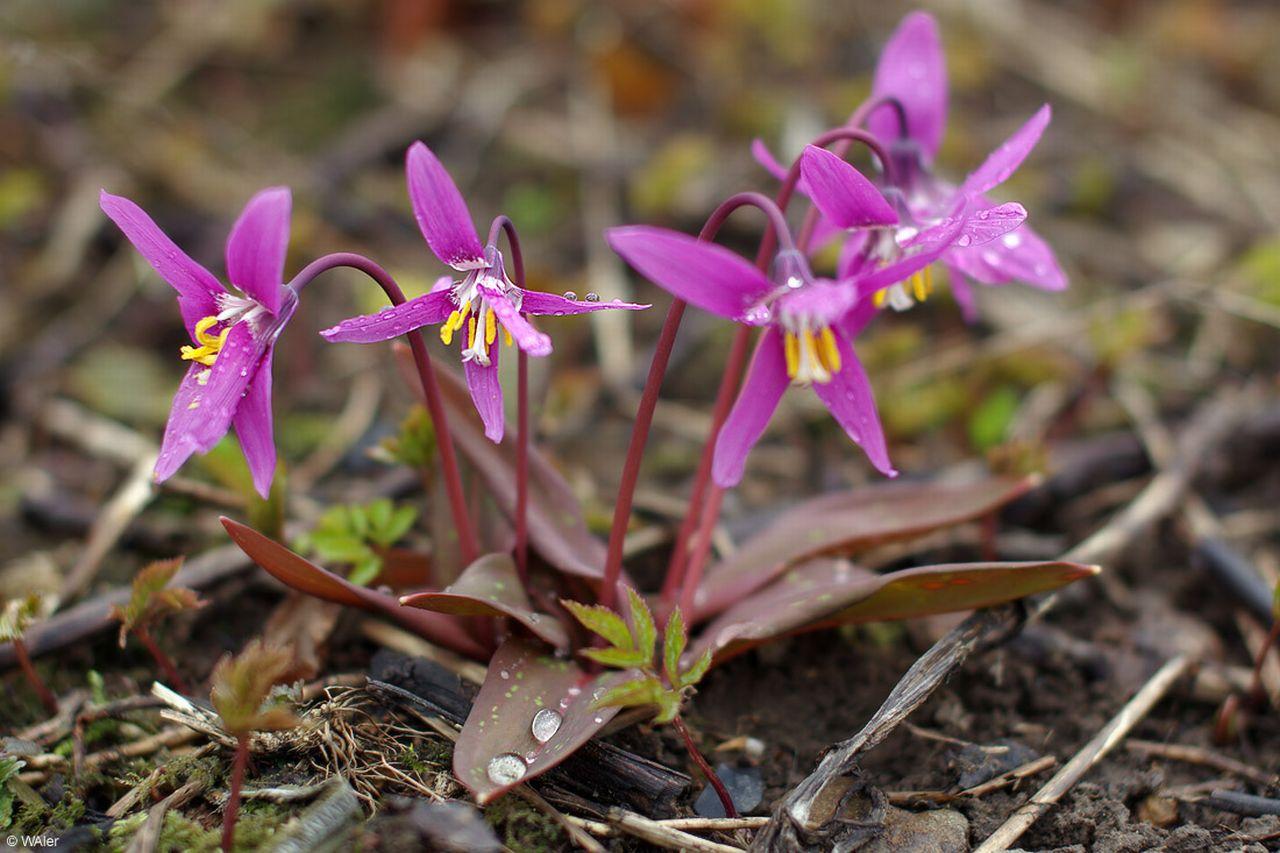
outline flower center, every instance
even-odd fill
[[[499,320],[496,313],[481,294],[478,284],[479,275],[472,273],[454,290],[454,300],[461,306],[452,312],[440,329],[440,338],[447,347],[452,344],[455,334],[465,328],[465,335],[462,339],[462,358],[464,362],[473,360],[484,366],[490,365],[489,351],[497,337],[499,327],[503,331],[505,345],[513,346],[513,336]],[[486,284],[493,286],[502,286],[500,280],[490,277]]]
[[[883,308],[886,303],[896,311],[906,311],[917,302],[924,302],[933,291],[933,284],[931,267],[927,267],[914,274],[904,282],[898,282],[891,286],[877,291],[873,297],[876,308]]]
[[[224,345],[232,325],[226,325],[217,336],[209,334],[209,330],[220,322],[218,316],[206,316],[197,322],[194,329],[194,334],[200,346],[194,347],[187,345],[182,346],[180,350],[180,359],[188,361],[195,361],[210,368],[214,364]]]
[[[797,322],[784,322],[784,351],[787,373],[793,384],[804,386],[815,383],[824,384],[830,382],[834,374],[840,371],[842,362],[835,336],[830,326],[825,325],[815,328],[809,320],[804,319]]]

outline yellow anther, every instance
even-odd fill
[[[784,338],[784,353],[788,378],[794,379],[798,372],[799,368],[799,344],[794,334],[787,332]]]
[[[876,291],[873,297],[874,304],[876,308],[881,308],[884,306],[887,296],[887,289],[883,288]]]
[[[921,302],[925,300],[927,296],[925,289],[924,279],[922,274],[918,272],[913,274],[910,280],[911,288],[916,300]]]
[[[468,319],[468,328],[467,345],[468,349],[474,347],[476,334],[477,325],[475,316]]]
[[[486,348],[492,346],[496,339],[497,331],[497,321],[495,311],[489,310],[486,314],[485,341]]]
[[[822,328],[820,335],[820,344],[819,353],[821,361],[828,371],[834,374],[840,371],[842,362],[838,346],[832,329],[828,326]]]
[[[459,322],[460,322],[461,316],[459,311],[455,309],[449,316],[444,325],[444,328],[455,329]]]
[[[923,271],[923,276],[926,294],[931,295],[933,291],[932,266],[927,266]]]
[[[505,344],[509,347],[513,346],[514,341],[511,332],[504,326],[503,328]]]
[[[451,345],[454,333],[454,328],[451,317],[449,321],[440,328],[440,339],[445,346]]]
[[[194,328],[194,335],[201,346],[197,347],[185,345],[180,348],[180,356],[182,360],[194,361],[208,367],[212,366],[225,343],[230,331],[230,326],[226,327],[216,336],[208,334],[208,330],[219,322],[215,316],[207,316],[198,321]]]

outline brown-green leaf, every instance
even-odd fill
[[[589,675],[573,661],[547,654],[541,644],[521,639],[510,639],[503,643],[491,659],[485,678],[454,749],[454,773],[482,804],[551,769],[596,735],[616,715],[616,709],[591,706],[622,674]],[[534,722],[539,712],[544,712],[539,729],[542,739],[534,737]]]
[[[484,660],[488,651],[467,632],[463,623],[454,617],[401,606],[397,598],[376,590],[358,586],[316,565],[249,527],[224,517],[221,522],[232,539],[252,560],[277,579],[288,586],[321,599],[383,615],[426,639],[478,660]]]
[[[819,560],[800,567],[730,608],[708,625],[695,644],[695,653],[713,652],[718,661],[778,636],[840,624],[895,620],[986,607],[1051,590],[1099,572],[1098,567],[1066,562],[959,564],[921,567],[878,575],[840,560]]]
[[[917,537],[935,530],[982,518],[1020,496],[1034,485],[1035,478],[994,477],[970,483],[885,483],[808,500],[782,514],[763,531],[742,544],[733,555],[710,568],[697,597],[699,604],[694,623],[719,613],[784,572],[788,567],[819,556],[846,556],[879,544]]]
[[[507,554],[488,554],[482,556],[464,570],[455,582],[441,591],[416,593],[400,598],[402,605],[461,616],[481,616],[508,617],[518,622],[533,634],[561,651],[568,651],[570,638],[563,625],[552,616],[535,612],[522,585],[514,560]]]

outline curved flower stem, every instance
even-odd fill
[[[706,777],[709,783],[715,791],[720,801],[726,817],[735,818],[740,817],[731,796],[726,787],[695,745],[690,732],[681,717],[677,715],[672,721],[674,726],[683,739],[686,749],[691,757]]]
[[[637,412],[624,465],[609,538],[607,555],[599,603],[612,609],[616,601],[618,580],[621,574],[622,552],[644,449],[651,426],[661,386],[687,302],[677,299],[671,303],[658,341]],[[733,211],[744,206],[755,206],[763,212],[769,221],[768,232],[788,248],[794,245],[781,207],[773,200],[759,193],[745,192],[730,197],[713,211],[698,238],[710,240]]]
[[[883,96],[876,98],[871,98],[865,101],[851,114],[845,126],[852,128],[861,128],[875,111],[885,106],[893,109],[897,117],[900,137],[905,138],[909,137],[910,133],[908,114],[904,105],[901,100],[893,96]]]
[[[230,782],[229,797],[225,808],[221,841],[221,850],[230,852],[233,848],[235,826],[241,799],[241,788],[249,753],[248,734],[240,734],[237,738],[236,749]]]
[[[134,629],[134,634],[149,652],[165,677],[176,690],[185,695],[190,695],[190,689],[178,671],[173,661],[160,647],[145,625],[140,625]]]
[[[742,327],[737,331],[717,395],[711,426],[695,478],[687,514],[680,528],[662,590],[663,609],[670,609],[679,593],[684,611],[694,618],[692,606],[710,546],[710,534],[718,521],[722,490],[710,482],[714,449],[719,433],[735,399],[745,365],[751,329]],[[877,138],[852,124],[825,132],[814,139],[812,144],[823,147],[836,143],[833,152],[843,156],[854,142],[861,142],[874,154],[888,174],[892,166],[887,153]],[[777,208],[785,209],[791,200],[800,176],[800,162],[798,158],[791,166],[776,197]],[[757,257],[757,266],[764,271],[777,246],[774,230],[770,229],[763,237]],[[795,244],[805,252],[817,219],[817,210],[810,205]],[[883,99],[896,104],[905,124],[905,115],[897,99]],[[699,539],[694,542],[695,552],[690,553],[691,538],[697,530]]]
[[[472,520],[468,512],[456,455],[442,399],[429,354],[420,333],[411,333],[407,336],[424,393],[428,410],[435,429],[447,494],[459,540],[459,546],[463,563],[468,565],[477,558],[480,552]],[[339,267],[349,267],[365,273],[381,287],[393,305],[401,305],[406,301],[402,290],[391,276],[380,265],[356,253],[334,253],[322,257],[305,266],[287,286],[298,292],[321,273]]]
[[[25,641],[20,637],[14,639],[12,644],[17,661],[26,679],[38,697],[46,712],[52,715],[57,715],[59,708],[57,698],[37,672],[30,657]]]
[[[518,352],[517,400],[516,490],[515,517],[515,558],[518,574],[523,587],[528,591],[528,512],[529,446],[530,442],[528,356],[521,348]],[[492,220],[488,240],[489,245],[495,244],[500,230],[505,231],[510,249],[516,285],[523,291],[526,287],[525,270],[519,239],[513,223],[507,216],[501,215]]]

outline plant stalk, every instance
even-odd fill
[[[12,644],[17,661],[31,687],[37,695],[46,712],[55,716],[59,710],[57,698],[37,672],[30,657],[25,641],[20,638],[15,638]]]
[[[238,735],[230,785],[229,795],[224,814],[221,848],[225,853],[229,853],[233,848],[235,826],[241,798],[241,787],[249,753],[248,734],[243,733]]]
[[[1258,653],[1252,672],[1249,694],[1250,700],[1255,706],[1265,705],[1266,698],[1262,682],[1262,672],[1268,653],[1280,637],[1280,618],[1273,618],[1270,630],[1263,644]]]
[[[190,689],[178,671],[173,661],[161,648],[145,625],[140,625],[134,629],[134,634],[147,649],[166,679],[176,690],[185,695],[190,695]]]
[[[471,517],[467,509],[457,458],[440,391],[433,369],[430,356],[420,333],[411,333],[407,336],[435,430],[447,494],[458,535],[463,564],[470,564],[480,555],[479,547]],[[355,253],[334,253],[317,259],[300,271],[287,286],[298,292],[321,273],[339,267],[349,267],[364,273],[380,286],[392,304],[397,306],[406,302],[403,292],[393,278],[380,266],[371,260]]]
[[[674,726],[681,736],[688,752],[715,791],[725,812],[725,817],[732,818],[740,817],[726,787],[695,745],[690,732],[681,717],[677,715],[672,721]]]

